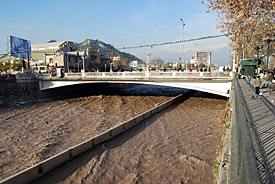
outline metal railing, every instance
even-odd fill
[[[239,161],[238,166],[238,172],[240,176],[240,183],[271,183],[271,184],[275,182],[273,177],[271,168],[266,158],[266,154],[262,146],[257,129],[254,122],[250,111],[247,104],[243,93],[240,85],[238,81],[235,76],[235,87],[236,91],[235,100],[236,106],[235,108],[237,138],[238,154]],[[263,171],[259,172],[256,163],[259,162],[262,167]]]

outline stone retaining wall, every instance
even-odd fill
[[[0,82],[0,107],[14,106],[26,103],[34,102],[38,100],[39,86],[38,80],[31,76],[27,77],[26,75],[27,78],[23,79],[24,78],[10,79],[1,79]]]

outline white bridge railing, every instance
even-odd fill
[[[201,91],[219,95],[229,97],[232,83],[232,79],[233,77],[232,73],[220,72],[152,72],[148,73],[144,72],[102,72],[94,73],[65,73],[63,77],[59,78],[54,74],[46,74],[38,75],[40,90],[45,90],[53,88],[66,86],[71,85],[78,85],[94,83],[107,83],[111,84],[120,83],[126,83],[154,85],[169,86],[171,87],[182,88]]]
[[[66,79],[67,78],[119,78],[228,78],[226,79],[234,77],[233,76],[232,72],[152,72],[148,73],[144,72],[86,72],[84,73],[65,73],[63,77]],[[56,74],[41,74],[37,76],[37,77],[41,79],[48,78],[56,78]]]

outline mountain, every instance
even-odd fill
[[[104,55],[109,56],[109,54],[113,53],[113,56],[117,56],[119,54],[121,57],[130,59],[131,61],[136,60],[139,62],[142,62],[142,60],[135,56],[131,54],[124,52],[122,52],[118,50],[113,46],[111,44],[107,44],[101,41],[96,39],[96,40],[91,39],[87,39],[82,42],[78,43],[76,43],[77,48],[81,50],[88,49],[86,48],[91,48],[98,49],[100,53],[100,55]]]

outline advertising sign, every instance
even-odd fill
[[[31,58],[31,42],[27,40],[12,36],[10,36],[10,55],[12,56],[24,58]],[[29,53],[29,57],[28,55]]]
[[[132,61],[132,66],[133,68],[137,68],[138,66],[138,61]]]

